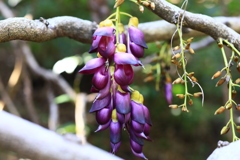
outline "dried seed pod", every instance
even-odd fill
[[[237,65],[237,69],[240,74],[240,61]]]
[[[195,51],[191,48],[188,49],[191,54],[195,54]]]
[[[187,108],[186,107],[182,107],[182,111],[185,112],[189,112]]]
[[[181,55],[182,54],[178,53],[176,54],[171,58],[173,59],[177,59],[181,57]]]
[[[214,114],[215,115],[223,113],[226,109],[224,106],[222,106],[216,110]]]
[[[142,12],[143,14],[144,10],[144,7],[141,5],[139,5],[139,9],[141,13]]]
[[[180,46],[177,46],[173,48],[173,51],[179,50],[180,48]]]
[[[172,84],[178,84],[182,82],[182,79],[180,78],[176,78],[178,79],[174,80]]]
[[[194,72],[190,72],[188,75],[190,78],[194,76]]]
[[[147,7],[148,6],[151,4],[148,2],[143,2],[142,4]]]
[[[154,80],[154,77],[153,76],[149,76],[143,79],[145,80],[142,81],[146,82],[149,82]]]
[[[234,58],[233,58],[236,63],[239,61],[239,57],[238,56],[234,56]]]
[[[182,99],[186,96],[183,94],[176,94],[177,97],[181,99]]]
[[[236,85],[237,84],[240,83],[240,78],[239,78],[235,80]]]
[[[213,79],[217,78],[222,75],[222,72],[221,71],[217,71],[212,77],[211,79]]]
[[[197,78],[193,76],[191,77],[192,81],[197,82],[198,82]]]
[[[168,108],[177,109],[178,107],[178,105],[174,104],[172,104],[168,106],[170,107]]]
[[[225,77],[223,77],[217,82],[216,87],[217,87],[221,85],[226,81]]]
[[[222,135],[227,133],[230,129],[230,127],[226,126],[224,126],[221,131],[220,134]]]
[[[226,110],[227,108],[228,110],[232,108],[232,104],[230,103],[229,102],[226,106]]]
[[[114,6],[114,8],[116,8],[122,4],[123,4],[124,0],[117,0]]]
[[[221,48],[223,47],[223,44],[222,43],[218,43],[218,47]]]
[[[191,43],[194,38],[195,37],[192,37],[186,40],[188,41],[186,41],[189,45]]]
[[[193,100],[191,98],[188,102],[189,105],[193,105]]]
[[[190,43],[188,43],[185,47],[186,50],[190,49]]]
[[[202,94],[202,92],[197,92],[193,94],[193,98],[194,96],[196,98],[201,96]]]
[[[155,3],[151,2],[150,5],[151,9],[154,10],[155,10]]]
[[[240,110],[240,104],[237,104],[236,107],[237,110]]]
[[[179,65],[179,62],[175,60],[171,60],[171,62],[172,64]]]
[[[237,93],[237,91],[236,90],[232,90],[232,98],[235,98]]]
[[[236,126],[236,131],[239,132],[240,132],[240,126]]]

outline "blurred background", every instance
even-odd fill
[[[217,71],[223,69],[223,60],[219,49],[215,42],[196,51],[196,54],[188,56],[188,64],[187,68],[188,72],[194,72],[205,93],[205,100],[202,108],[201,98],[194,98],[194,104],[188,108],[191,112],[187,113],[177,109],[173,110],[169,108],[164,95],[164,81],[159,82],[160,90],[156,90],[156,81],[147,82],[143,80],[148,76],[144,70],[138,70],[135,74],[134,82],[132,87],[139,90],[144,96],[145,100],[144,104],[149,108],[153,124],[150,135],[153,141],[145,143],[143,150],[146,157],[150,160],[199,160],[206,159],[217,146],[218,140],[223,140],[232,141],[231,132],[223,136],[220,136],[221,128],[225,125],[228,120],[228,111],[222,114],[214,116],[214,111],[225,103],[227,94],[226,85],[219,87],[215,87],[217,80],[211,80],[212,75]],[[50,113],[48,91],[50,86],[58,108],[58,121],[56,126],[51,129],[61,134],[70,133],[75,133],[74,105],[64,93],[57,86],[36,74],[26,66],[22,66],[20,62],[23,61],[19,49],[22,44],[13,42],[0,43],[0,87],[1,85],[0,105],[4,105],[3,98],[6,93],[13,104],[13,110],[23,118],[30,120],[43,126],[49,129],[49,121]],[[51,70],[53,69],[55,73],[61,74],[68,84],[75,89],[88,94],[91,86],[91,75],[80,75],[76,72],[85,65],[83,64],[96,55],[87,53],[91,44],[85,44],[66,38],[59,38],[54,40],[41,43],[27,42],[32,54],[41,67]],[[58,16],[63,16],[67,15],[97,22],[98,23],[108,17],[113,11],[114,0],[8,0],[3,1],[12,11],[17,17],[32,16],[34,20],[42,17],[46,19]],[[213,17],[218,16],[239,16],[239,12],[240,1],[236,0],[192,0],[188,2],[187,10],[194,13],[202,13]],[[108,151],[110,150],[109,133],[109,129],[98,133],[94,133],[98,126],[95,120],[95,114],[86,113],[86,125],[87,141],[92,144],[98,147]],[[146,9],[142,14],[137,6],[133,3],[126,1],[121,8],[124,11],[138,17],[140,22],[144,22],[160,20],[161,19]],[[122,144],[117,155],[127,160],[138,160],[131,152],[128,135],[127,133],[123,131],[122,138]],[[153,56],[158,54],[163,42],[148,43],[149,49],[145,50],[146,56]],[[22,158],[12,151],[0,150],[0,160],[16,160]],[[13,71],[22,73],[18,81],[11,86],[9,83]],[[167,70],[173,81],[177,76],[174,66],[169,66]],[[184,86],[180,84],[173,87],[173,95],[184,91]],[[182,0],[168,0],[174,4],[181,7]],[[189,85],[190,92],[192,93],[201,91],[197,86],[193,88]],[[173,104],[182,104],[183,101],[173,96]],[[236,122],[240,122],[239,113],[234,109]],[[238,78],[238,73],[233,70],[234,79]],[[91,106],[91,102],[89,102],[86,109],[88,113]],[[200,40],[204,37],[195,37],[193,42]],[[15,71],[20,63],[22,71]],[[123,17],[123,23],[127,24],[128,19]],[[4,110],[11,110],[8,106]],[[0,15],[1,20],[6,18]],[[75,65],[70,67],[70,63]],[[152,63],[149,65],[156,65]],[[238,94],[236,100],[240,95]]]

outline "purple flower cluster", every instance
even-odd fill
[[[95,112],[97,121],[99,126],[96,132],[110,128],[110,136],[111,152],[114,153],[119,149],[121,142],[121,131],[124,127],[128,131],[130,138],[131,151],[137,156],[146,159],[146,158],[142,152],[142,148],[144,144],[144,140],[150,140],[149,134],[151,125],[150,115],[147,107],[143,105],[143,97],[139,92],[132,89],[128,86],[133,82],[134,74],[132,66],[142,66],[141,60],[137,59],[142,57],[144,53],[144,49],[148,47],[145,42],[143,33],[137,28],[138,22],[137,18],[133,17],[130,19],[127,36],[123,31],[124,30],[122,25],[114,26],[110,20],[107,20],[101,23],[100,26],[93,35],[93,41],[89,53],[98,52],[98,58],[91,59],[78,73],[89,74],[94,74],[92,81],[92,86],[91,91],[98,93],[90,110],[90,112]]]

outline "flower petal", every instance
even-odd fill
[[[111,151],[110,152],[114,154],[118,151],[121,144],[121,141],[115,144],[110,142],[111,147]]]
[[[114,38],[112,37],[102,37],[99,43],[98,51],[102,57],[106,58],[110,58],[115,52],[116,47],[114,43]]]
[[[168,103],[168,104],[172,104],[172,97],[173,99],[172,90],[172,83],[166,83],[165,86],[165,97]]]
[[[148,123],[151,127],[152,125],[151,118],[150,117],[150,113],[147,107],[143,105],[142,106],[144,113],[144,115],[146,123]]]
[[[111,143],[116,144],[120,142],[121,134],[121,124],[118,122],[114,122],[112,121],[110,125],[110,139]]]
[[[141,124],[133,120],[131,122],[131,127],[134,131],[135,132],[139,133],[143,132],[144,128],[144,124]]]
[[[102,36],[113,37],[114,35],[115,29],[111,27],[101,27],[99,28],[94,32],[93,37],[97,35],[98,36]]]
[[[111,94],[109,93],[105,98],[98,100],[95,101],[92,106],[89,112],[91,113],[92,112],[98,111],[99,110],[107,106],[107,104],[108,106],[111,100]]]
[[[89,53],[93,53],[97,52],[98,44],[99,46],[99,41],[101,40],[102,36],[95,36],[94,35],[93,40],[91,47],[89,51]]]
[[[94,87],[98,90],[101,90],[102,89],[107,85],[108,81],[108,74],[109,74],[111,73],[107,70],[106,70],[105,66],[103,66],[98,70],[99,71],[95,73],[92,79],[92,83]]]
[[[147,160],[147,159],[143,153],[142,152],[140,153],[135,152],[131,147],[131,149],[133,154],[138,157],[143,159]]]
[[[144,56],[144,48],[143,47],[138,45],[133,42],[130,42],[130,46],[131,52],[135,57],[140,58]]]
[[[131,138],[130,142],[131,148],[135,151],[133,152],[140,153],[142,152],[142,145],[141,145],[137,143],[133,140]]]
[[[124,65],[128,64],[137,65],[142,65],[141,61],[137,59],[131,54],[122,52],[117,52],[119,53],[115,53],[114,56],[114,61],[116,64],[120,64]]]
[[[89,61],[87,63],[79,72],[79,73],[86,74],[92,74],[96,72],[99,67],[104,65],[106,60],[103,58],[95,58],[93,59],[92,59]]]
[[[128,93],[122,93],[119,91],[117,91],[115,95],[114,104],[118,113],[125,114],[129,113],[131,111],[130,100],[130,94]]]
[[[116,65],[116,68],[114,74],[114,78],[117,83],[122,86],[128,85],[132,83],[133,81],[134,73],[132,68],[131,65]]]
[[[107,96],[110,92],[111,84],[112,82],[110,76],[111,78],[110,74],[108,74],[108,78],[107,83],[105,87],[106,88],[104,88],[101,90],[99,92],[94,101],[95,103],[95,101],[103,98]]]
[[[139,123],[144,124],[145,124],[145,118],[144,111],[142,105],[133,101],[131,101],[132,110],[131,114],[132,112],[132,120],[133,120]]]
[[[145,48],[148,48],[145,41],[143,32],[137,28],[133,26],[131,26],[128,28],[129,38],[130,36],[130,41],[135,43],[136,44],[141,46]]]
[[[111,118],[111,116],[112,110],[108,108],[103,108],[99,110],[96,112],[96,121],[100,124],[102,125],[107,123]]]
[[[101,125],[99,125],[97,130],[94,132],[98,132],[104,130],[108,128],[111,122],[111,120],[105,124]]]

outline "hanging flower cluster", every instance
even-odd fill
[[[123,25],[119,22],[113,25],[112,21],[108,19],[100,23],[98,28],[93,35],[93,41],[89,53],[93,53],[97,52],[98,58],[91,59],[78,73],[89,74],[94,74],[92,81],[92,86],[91,91],[98,93],[89,112],[95,112],[97,121],[99,126],[96,132],[110,128],[110,136],[111,152],[114,153],[119,149],[121,142],[121,130],[126,129],[129,134],[131,149],[134,155],[146,159],[146,158],[142,152],[142,148],[144,144],[144,140],[150,140],[149,134],[152,123],[151,122],[148,108],[143,105],[143,96],[137,91],[128,86],[133,82],[134,74],[132,67],[132,65],[137,66],[142,66],[141,60],[137,59],[143,57],[144,51],[147,47],[145,42],[143,33],[138,28],[138,19],[135,17],[130,17],[127,34],[125,34]]]

